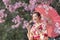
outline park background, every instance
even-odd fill
[[[35,0],[0,0],[0,40],[28,40],[27,37],[27,33],[26,24],[31,18],[32,13],[34,9],[37,5],[37,4],[41,4],[43,2],[41,0],[35,1],[37,0],[33,1]],[[52,0],[54,1],[49,1],[51,2],[50,5],[51,7],[52,5],[53,9],[54,7],[60,16],[60,0]],[[44,1],[44,2],[48,2],[46,1],[48,0]]]

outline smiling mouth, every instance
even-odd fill
[[[38,19],[33,19],[36,20]]]

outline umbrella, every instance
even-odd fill
[[[52,21],[52,23],[50,23],[54,25],[50,25],[48,23],[47,28],[49,37],[56,37],[57,35],[58,34],[54,33],[55,23],[58,22],[59,22],[60,25],[60,17],[57,12],[54,8],[46,4],[41,4],[39,5],[35,8],[36,13],[37,12],[38,12],[47,18],[50,18]],[[47,21],[49,21],[48,19]]]

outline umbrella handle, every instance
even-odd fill
[[[53,39],[55,40],[55,38]]]

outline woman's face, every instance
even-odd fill
[[[35,24],[39,19],[38,15],[37,14],[33,14],[32,19]]]

